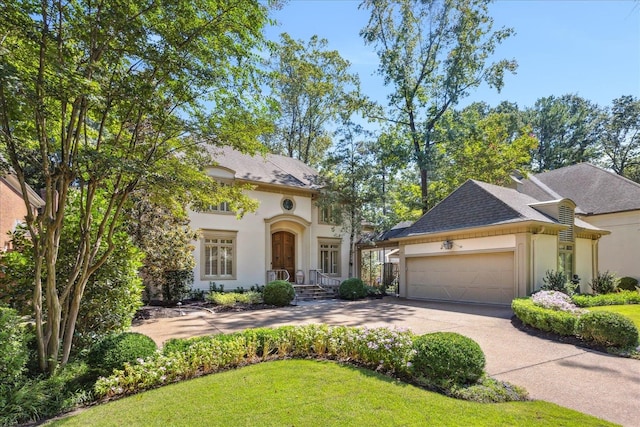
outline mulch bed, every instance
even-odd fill
[[[180,307],[174,305],[170,306],[156,305],[146,305],[140,308],[134,317],[132,324],[137,325],[149,320],[164,318],[180,317],[182,313],[205,309],[211,312],[239,312],[259,310],[278,308],[276,306],[265,304],[236,304],[232,306],[222,306],[213,304],[208,302],[194,301],[188,301],[183,303]]]

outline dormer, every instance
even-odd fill
[[[576,204],[570,199],[563,198],[555,200],[542,202],[531,204],[529,206],[550,217],[557,221],[559,223],[568,226],[568,228],[560,231],[559,234],[559,240],[562,242],[574,242],[574,234],[575,214]]]

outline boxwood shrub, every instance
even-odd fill
[[[575,304],[580,307],[590,307],[610,305],[640,304],[640,292],[636,291],[619,291],[621,292],[607,294],[595,295],[575,295],[571,298]]]
[[[115,369],[121,369],[127,363],[136,363],[137,359],[143,359],[151,357],[156,353],[157,347],[154,341],[149,337],[140,333],[128,332],[118,334],[109,336],[96,344],[90,350],[87,356],[87,363],[94,372],[100,375],[109,375]]]
[[[620,278],[618,285],[618,289],[620,290],[637,291],[639,287],[639,283],[637,279],[630,277],[626,276],[628,277],[624,277]]]
[[[638,330],[632,320],[618,313],[602,311],[593,311],[582,315],[578,320],[576,326],[576,334],[584,340],[603,346],[624,349],[632,348],[638,345]]]
[[[265,304],[273,305],[281,307],[289,305],[295,297],[295,290],[290,282],[282,280],[277,280],[268,283],[265,287],[263,293],[263,299]]]
[[[368,292],[366,287],[361,279],[357,278],[349,278],[341,283],[339,287],[338,294],[341,299],[353,300],[360,299],[366,297]]]
[[[420,336],[415,339],[413,344],[414,354],[412,361],[412,372],[415,379],[422,384],[447,390],[457,385],[465,385],[477,382],[483,375],[486,361],[483,351],[475,341],[462,335],[451,332],[438,332]]]
[[[549,309],[537,306],[533,302],[530,298],[519,298],[512,301],[512,309],[514,313],[524,324],[544,331],[551,332],[564,336],[575,335],[575,328],[577,316],[568,312]]]

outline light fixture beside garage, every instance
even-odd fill
[[[449,250],[453,248],[453,241],[451,240],[446,240],[442,242],[441,249],[444,249]]]

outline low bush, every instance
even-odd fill
[[[638,330],[632,320],[620,314],[611,312],[601,311],[593,311],[582,315],[578,320],[576,326],[576,334],[586,341],[599,345],[623,349],[633,348],[638,345]]]
[[[289,305],[295,297],[295,291],[291,283],[287,281],[277,280],[268,283],[265,287],[263,293],[263,299],[265,304],[273,305],[281,307]]]
[[[618,284],[618,289],[621,290],[634,291],[638,291],[639,287],[639,281],[636,279],[632,277],[621,277]]]
[[[640,292],[636,291],[619,291],[621,292],[597,295],[575,295],[571,298],[575,304],[580,307],[590,307],[611,305],[640,304]]]
[[[341,283],[338,290],[338,294],[341,299],[354,300],[363,298],[367,296],[367,288],[360,278],[351,278],[346,280]]]
[[[412,361],[412,367],[411,371],[415,379],[420,383],[427,386],[447,390],[457,386],[472,384],[482,377],[486,361],[483,351],[477,343],[471,339],[456,333],[448,332],[438,332],[419,336],[414,341],[413,347],[415,351]]]
[[[503,403],[505,402],[527,400],[528,396],[527,392],[524,388],[485,376],[475,384],[465,387],[454,387],[451,391],[451,396],[460,399],[483,403]]]
[[[577,315],[571,313],[566,311],[561,311],[545,308],[535,305],[531,298],[519,298],[512,301],[512,309],[517,317],[526,325],[548,332],[553,332],[557,334],[566,336],[575,335],[575,327]]]
[[[29,357],[27,345],[28,337],[24,326],[15,310],[8,308],[0,307],[0,384],[13,384],[19,382],[25,370]]]
[[[612,273],[606,271],[604,272],[600,272],[593,278],[589,284],[592,290],[593,294],[599,295],[603,294],[607,294],[615,292],[617,288],[619,279]]]
[[[541,290],[550,291],[556,291],[571,295],[573,293],[574,285],[570,284],[564,272],[561,271],[547,270],[542,280],[544,284],[541,286]]]
[[[87,363],[91,369],[100,375],[109,375],[115,369],[121,369],[127,363],[135,363],[139,359],[144,359],[154,356],[157,350],[155,342],[149,337],[140,333],[127,332],[110,336],[99,342],[91,348],[87,356]]]

